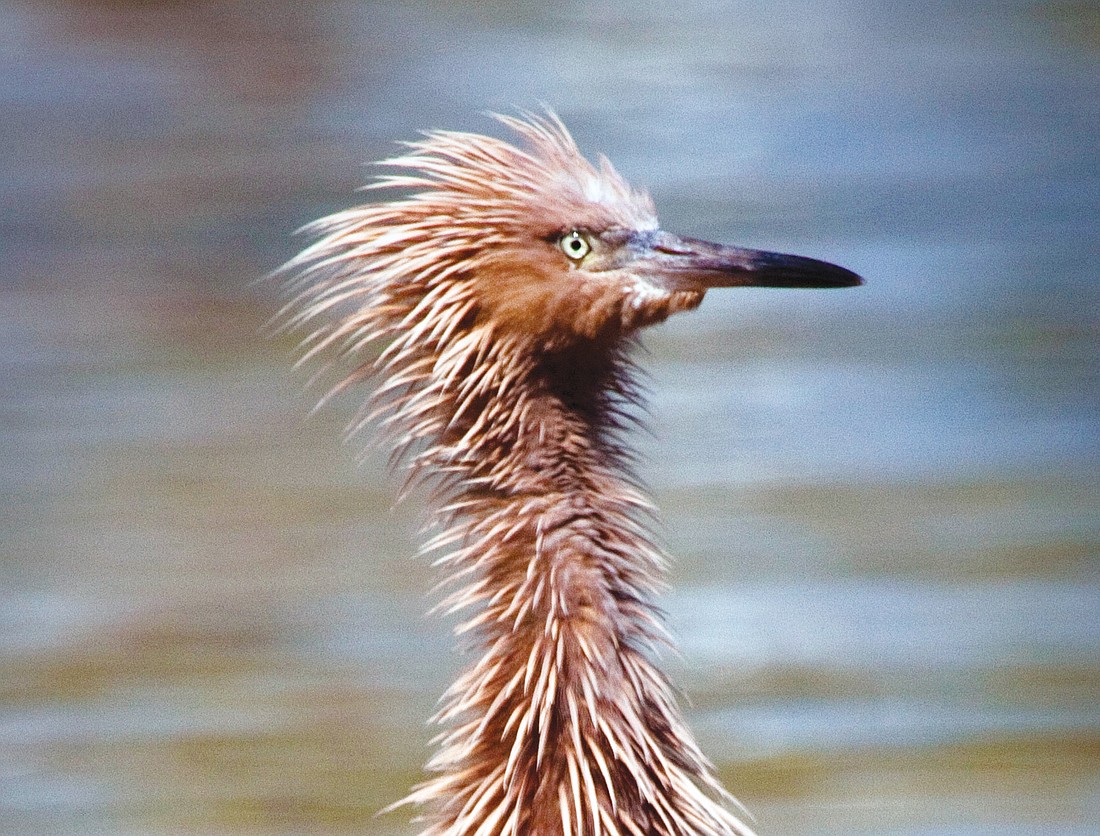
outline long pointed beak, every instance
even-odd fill
[[[862,285],[862,277],[838,265],[805,257],[729,246],[688,238],[682,238],[664,231],[657,231],[633,242],[636,254],[635,267],[655,283],[672,290],[704,290],[717,287],[838,288]]]

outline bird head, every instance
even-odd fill
[[[409,326],[417,316],[453,320],[440,327],[459,331],[459,314],[467,327],[489,326],[497,336],[520,337],[548,346],[612,340],[700,304],[708,288],[743,286],[825,288],[860,285],[860,277],[842,267],[813,259],[723,245],[677,236],[659,227],[651,198],[629,186],[604,156],[594,165],[584,158],[562,122],[549,111],[545,116],[496,117],[523,140],[520,145],[477,134],[436,131],[406,145],[407,152],[379,164],[403,171],[381,177],[367,189],[411,189],[407,197],[360,207],[320,221],[315,228],[327,235],[297,259],[336,274],[323,293],[314,292],[311,316],[329,302],[362,300],[378,316],[379,305]]]
[[[496,321],[534,333],[592,338],[605,334],[619,334],[661,321],[674,313],[698,306],[709,288],[742,286],[826,288],[860,285],[859,276],[836,265],[808,258],[722,245],[678,236],[660,229],[649,194],[632,189],[604,156],[595,167],[582,156],[565,127],[552,115],[523,120],[506,117],[499,118],[526,140],[528,152],[511,158],[488,186],[498,191],[495,202],[515,209],[497,228],[497,238],[483,254],[485,303]],[[477,139],[458,137],[476,147]]]

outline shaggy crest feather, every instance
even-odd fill
[[[288,327],[307,328],[302,363],[331,349],[359,364],[332,392],[375,377],[379,385],[351,431],[373,422],[386,430],[413,483],[427,482],[438,507],[436,535],[424,545],[455,588],[437,608],[467,614],[457,630],[477,648],[479,658],[446,693],[435,721],[444,728],[427,768],[434,775],[405,800],[423,807],[424,836],[708,836],[749,834],[684,724],[670,685],[653,663],[654,646],[667,640],[650,598],[660,585],[666,562],[646,526],[651,509],[629,472],[630,454],[620,438],[639,396],[628,354],[636,329],[698,305],[716,275],[741,279],[762,254],[679,239],[659,231],[649,196],[630,188],[606,159],[588,164],[561,122],[549,111],[545,116],[496,117],[521,138],[522,147],[482,135],[432,131],[381,165],[396,169],[367,188],[405,190],[405,196],[330,215],[307,228],[320,238],[287,266],[297,274],[284,315]],[[798,270],[765,274],[790,286],[844,286],[854,274],[819,262],[784,256]]]

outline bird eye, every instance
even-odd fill
[[[591,246],[587,239],[578,230],[572,230],[562,236],[559,240],[559,245],[563,252],[571,259],[578,262],[584,258],[591,250]]]

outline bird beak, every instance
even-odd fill
[[[839,288],[861,285],[863,280],[857,274],[834,264],[805,257],[729,246],[688,238],[682,238],[664,231],[656,231],[632,242],[637,249],[635,268],[653,281],[669,290],[704,290],[717,287]]]

